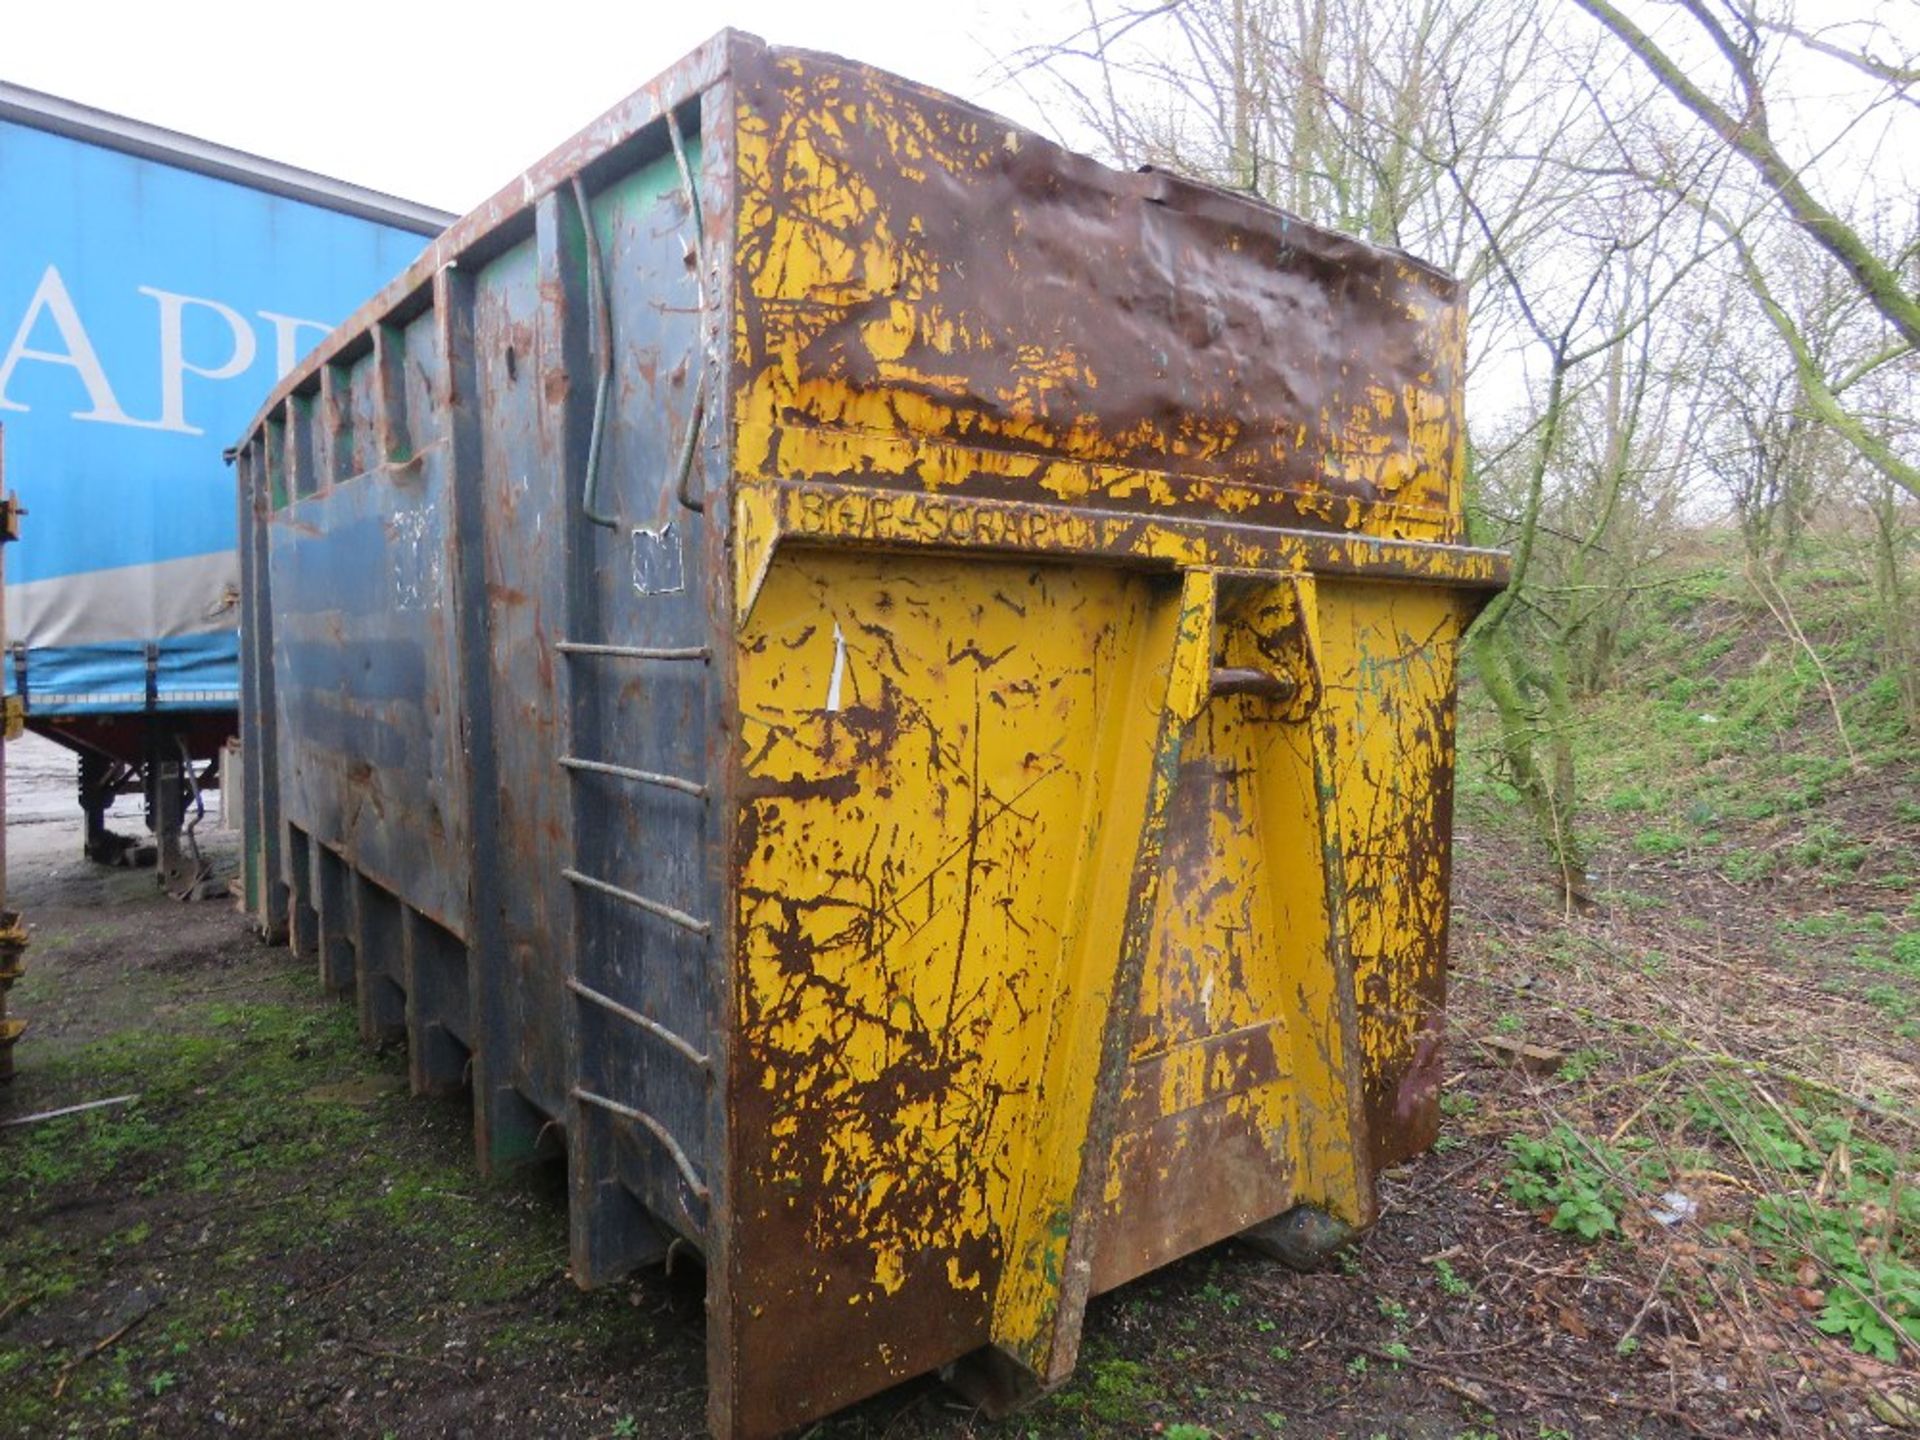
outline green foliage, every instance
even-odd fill
[[[1575,1084],[1585,1080],[1612,1058],[1611,1053],[1603,1049],[1591,1047],[1580,1047],[1567,1056],[1558,1073],[1561,1079]]]
[[[1908,721],[1901,697],[1899,679],[1892,674],[1881,674],[1871,680],[1852,696],[1846,708],[1848,720],[1872,742],[1882,745],[1896,745],[1905,737]]]
[[[1583,699],[1572,728],[1580,783],[1575,796],[1603,818],[1640,819],[1627,838],[1641,855],[1662,859],[1702,850],[1728,824],[1815,812],[1855,778],[1854,759],[1838,741],[1819,669],[1756,596],[1742,565],[1706,563],[1688,574],[1673,573],[1629,602],[1619,633],[1620,683]],[[1815,537],[1780,582],[1806,634],[1818,648],[1841,701],[1855,751],[1865,764],[1911,764],[1915,752],[1879,636],[1883,617],[1859,557]],[[1805,864],[1839,880],[1866,872],[1876,861],[1866,837],[1822,832],[1798,856],[1773,833],[1731,858],[1726,873],[1737,885],[1775,878],[1781,864]]]
[[[1849,875],[1856,873],[1870,856],[1870,848],[1846,836],[1833,824],[1822,822],[1811,826],[1803,839],[1792,851],[1794,860],[1804,867]]]
[[[1896,1195],[1871,1179],[1857,1179],[1839,1196],[1822,1199],[1803,1190],[1761,1198],[1754,1208],[1754,1234],[1789,1259],[1799,1253],[1812,1258],[1829,1278],[1826,1304],[1812,1323],[1824,1333],[1847,1338],[1855,1350],[1894,1363],[1903,1344],[1920,1352],[1920,1268],[1915,1267],[1914,1236],[1920,1229],[1920,1195],[1909,1189]]]
[[[1657,796],[1649,789],[1635,783],[1609,792],[1603,802],[1604,809],[1613,813],[1635,813],[1653,810],[1657,802]]]
[[[1900,979],[1920,979],[1920,968],[1905,962],[1894,953],[1885,948],[1863,945],[1850,952],[1847,958],[1849,964],[1860,969]]]
[[[1857,1134],[1851,1120],[1798,1105],[1767,1105],[1731,1081],[1715,1081],[1698,1087],[1687,1103],[1693,1122],[1730,1143],[1756,1167],[1768,1173],[1774,1189],[1756,1200],[1753,1211],[1753,1237],[1779,1256],[1779,1278],[1786,1280],[1802,1258],[1812,1259],[1829,1279],[1826,1304],[1813,1322],[1821,1332],[1847,1338],[1856,1350],[1893,1362],[1903,1344],[1920,1351],[1920,1189],[1911,1184],[1912,1158]]]
[[[195,1017],[205,1027],[188,1034],[132,1030],[77,1049],[48,1071],[55,1086],[71,1073],[76,1090],[140,1092],[140,1101],[124,1108],[84,1113],[36,1126],[0,1157],[0,1183],[29,1212],[47,1203],[59,1188],[110,1174],[120,1186],[150,1194],[173,1188],[207,1191],[231,1189],[253,1173],[306,1167],[366,1136],[371,1118],[365,1107],[300,1098],[316,1079],[354,1074],[362,1065],[351,1009],[263,1003],[209,1005]],[[317,1073],[311,1058],[324,1053],[336,1062]]]
[[[1861,921],[1853,916],[1834,913],[1815,913],[1785,922],[1781,928],[1785,933],[1808,938],[1823,938],[1854,933],[1861,928]]]
[[[348,1252],[371,1237],[401,1244],[432,1276],[436,1292],[457,1303],[495,1303],[556,1270],[548,1222],[538,1208],[483,1200],[486,1189],[516,1189],[523,1181],[482,1182],[470,1172],[464,1133],[436,1154],[395,1145],[389,1131],[404,1106],[414,1138],[428,1112],[407,1102],[396,1061],[371,1059],[360,1045],[354,1011],[309,993],[307,979],[262,975],[259,1001],[173,1005],[164,1024],[129,1029],[41,1061],[38,1076],[52,1095],[141,1092],[139,1104],[67,1117],[11,1133],[0,1147],[0,1190],[14,1207],[0,1227],[0,1305],[17,1298],[27,1323],[0,1336],[1,1433],[54,1434],[63,1415],[86,1434],[134,1430],[143,1404],[193,1382],[199,1364],[226,1364],[233,1345],[265,1332],[296,1356],[312,1338],[283,1287],[264,1279],[284,1256],[320,1249]],[[49,1396],[60,1356],[26,1340],[38,1317],[59,1314],[183,1244],[191,1261],[170,1264],[166,1308],[85,1369],[57,1407]],[[583,1304],[577,1313],[542,1321],[541,1348],[607,1344],[611,1325],[629,1341],[642,1321],[621,1303]],[[131,1199],[123,1214],[148,1216],[77,1243],[67,1204],[104,1194],[155,1197],[151,1208]],[[311,1186],[319,1164],[378,1150],[380,1163],[331,1166],[324,1186]],[[206,1216],[183,1236],[176,1215]]]
[[[1583,1082],[1613,1068],[1605,1055],[1576,1053],[1559,1070],[1597,1117],[1513,1137],[1504,1188],[1557,1228],[1591,1241],[1618,1234],[1630,1207],[1672,1188],[1702,1200],[1707,1209],[1688,1232],[1723,1247],[1727,1265],[1749,1256],[1783,1286],[1803,1287],[1808,1262],[1818,1271],[1822,1304],[1810,1323],[1864,1353],[1911,1365],[1920,1357],[1920,1195],[1914,1154],[1896,1153],[1814,1086],[1795,1087],[1782,1067],[1827,1079],[1832,1048],[1859,1044],[1864,1059],[1911,1055],[1920,1039],[1920,802],[1910,779],[1920,758],[1909,688],[1903,690],[1871,578],[1858,562],[1857,538],[1810,531],[1778,580],[1797,634],[1763,603],[1740,564],[1708,565],[1661,582],[1628,601],[1618,631],[1611,681],[1581,695],[1570,730],[1596,877],[1609,877],[1594,898],[1609,922],[1624,920],[1610,944],[1594,943],[1565,963],[1580,998],[1618,973],[1636,1051],[1648,1039],[1666,1041],[1668,1026],[1742,1059],[1767,1002],[1815,987],[1850,1002],[1843,1010],[1810,1003],[1804,1045],[1767,1052],[1770,1073],[1743,1074],[1729,1058],[1647,1045],[1633,1071],[1654,1070],[1645,1118],[1659,1142],[1599,1142],[1641,1097],[1636,1072],[1606,1075],[1611,1084],[1589,1091]],[[1725,1031],[1699,1037],[1685,1019],[1638,1024],[1668,989],[1694,977],[1692,950],[1710,945],[1770,970],[1730,1004]],[[1709,869],[1744,891],[1726,911],[1697,901]],[[1472,766],[1475,727],[1488,718],[1469,702],[1463,723],[1463,765]],[[1553,941],[1535,936],[1524,965],[1538,975]],[[1743,1290],[1700,1297],[1700,1304],[1755,1303]],[[1690,884],[1665,887],[1644,872],[1680,872]],[[1725,1190],[1702,1174],[1737,1174],[1742,1185]],[[1763,948],[1748,938],[1762,925],[1777,927]],[[1692,552],[1712,554],[1713,537],[1696,535]],[[1876,1107],[1900,1109],[1900,1097],[1873,1096]],[[1515,1003],[1530,1028],[1541,1011]],[[1453,1294],[1437,1264],[1435,1290]]]
[[[1906,991],[1897,986],[1889,984],[1874,984],[1861,991],[1861,998],[1897,1021],[1903,1021],[1920,1012],[1920,1001]]]
[[[1454,1298],[1464,1298],[1472,1293],[1472,1286],[1459,1276],[1446,1258],[1442,1257],[1434,1261],[1435,1278],[1436,1284],[1442,1293]]]
[[[1623,1158],[1614,1149],[1563,1124],[1554,1126],[1543,1138],[1512,1136],[1506,1144],[1513,1161],[1505,1180],[1509,1194],[1519,1203],[1534,1211],[1551,1209],[1550,1226],[1590,1242],[1619,1232],[1618,1219],[1626,1201],[1620,1186],[1610,1177],[1627,1171]]]
[[[1777,855],[1771,850],[1740,847],[1726,853],[1721,862],[1722,872],[1728,880],[1737,885],[1751,885],[1759,883],[1774,874],[1777,866]]]
[[[1920,1349],[1920,1317],[1914,1314],[1914,1295],[1920,1291],[1920,1273],[1909,1267],[1900,1267],[1897,1275],[1885,1269],[1877,1280],[1899,1287],[1901,1298],[1890,1316],[1851,1275],[1844,1278],[1813,1323],[1822,1333],[1849,1338],[1857,1352],[1869,1353],[1888,1363],[1896,1362],[1901,1343]]]
[[[1237,1292],[1223,1288],[1217,1282],[1209,1280],[1201,1289],[1200,1297],[1221,1309],[1230,1311],[1238,1308],[1243,1302],[1243,1297]]]

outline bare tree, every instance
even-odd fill
[[[1911,236],[1891,258],[1880,254],[1864,235],[1816,194],[1808,166],[1791,161],[1775,134],[1767,82],[1770,40],[1799,44],[1840,59],[1884,85],[1882,96],[1867,108],[1891,98],[1908,98],[1919,69],[1910,55],[1890,60],[1812,34],[1793,22],[1791,5],[1775,16],[1764,13],[1758,0],[1673,0],[1670,6],[1684,13],[1721,61],[1732,88],[1728,100],[1717,99],[1710,87],[1609,0],[1572,0],[1626,46],[1669,93],[1750,166],[1768,192],[1814,242],[1834,258],[1865,297],[1909,347],[1920,348],[1920,304],[1902,281],[1900,267],[1914,252]]]
[[[1779,572],[1819,502],[1858,489],[1858,461],[1879,481],[1911,488],[1915,448],[1867,405],[1911,362],[1915,349],[1878,307],[1887,273],[1916,257],[1893,224],[1868,225],[1815,198],[1819,170],[1802,137],[1775,138],[1766,83],[1782,47],[1841,49],[1876,100],[1907,99],[1912,56],[1849,32],[1801,27],[1788,0],[1666,0],[1665,7],[1710,39],[1697,49],[1729,68],[1734,101],[1717,101],[1606,0],[1573,0],[1607,27],[1568,37],[1562,0],[1091,0],[1075,33],[1021,52],[1009,69],[1060,98],[1077,135],[1091,133],[1121,162],[1161,165],[1257,193],[1312,219],[1415,251],[1470,282],[1469,520],[1473,539],[1510,548],[1514,581],[1470,633],[1466,658],[1497,714],[1494,761],[1538,822],[1570,901],[1585,894],[1574,737],[1576,696],[1602,685],[1680,518],[1723,496],[1759,557],[1756,584],[1792,630]],[[1889,556],[1902,557],[1899,504],[1886,512]],[[1881,586],[1896,610],[1906,589],[1893,580]]]
[[[1670,513],[1672,488],[1651,486],[1672,401],[1653,400],[1661,424],[1644,430],[1658,357],[1649,339],[1658,305],[1715,244],[1681,201],[1615,164],[1611,122],[1591,82],[1600,39],[1569,47],[1536,0],[1174,0],[1173,4],[1091,7],[1077,33],[1018,57],[1023,77],[1052,79],[1082,125],[1123,161],[1166,165],[1257,192],[1312,219],[1415,250],[1470,282],[1474,360],[1501,401],[1471,417],[1470,509],[1474,538],[1512,548],[1513,582],[1472,631],[1467,658],[1497,710],[1496,761],[1539,825],[1569,897],[1585,896],[1585,862],[1579,841],[1571,699],[1611,643],[1591,636],[1617,633],[1640,557],[1657,550],[1640,521],[1655,502]]]
[[[1564,226],[1557,274],[1582,277],[1570,303],[1558,296],[1553,319],[1519,273],[1506,267],[1499,242],[1488,242],[1547,367],[1537,411],[1507,456],[1518,458],[1506,483],[1505,525],[1485,537],[1511,546],[1513,584],[1489,606],[1470,636],[1469,659],[1499,717],[1498,758],[1549,845],[1567,902],[1584,905],[1588,897],[1575,768],[1574,706],[1582,653],[1603,616],[1617,629],[1621,610],[1641,576],[1632,564],[1608,565],[1612,544],[1622,544],[1661,487],[1647,485],[1672,438],[1669,399],[1648,410],[1657,380],[1656,324],[1668,299],[1706,253],[1697,243],[1674,243],[1672,229],[1695,235],[1685,206],[1645,195],[1633,204],[1594,192]],[[1503,464],[1483,470],[1482,491],[1499,485]]]

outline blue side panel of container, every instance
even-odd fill
[[[14,642],[23,642],[29,714],[104,713],[148,708],[149,646],[154,648],[153,686],[161,709],[232,707],[238,692],[234,481],[220,454],[249,421],[260,397],[309,348],[410,262],[426,241],[417,233],[7,120],[0,120],[0,424],[5,430],[6,482],[27,510],[21,540],[8,551],[6,692],[21,688]]]

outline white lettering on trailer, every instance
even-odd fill
[[[259,353],[259,337],[252,321],[221,301],[140,286],[136,290],[158,305],[157,349],[161,414],[148,420],[129,415],[123,408],[57,266],[49,264],[45,270],[0,361],[0,411],[27,412],[31,407],[10,397],[7,391],[17,371],[26,363],[58,365],[73,371],[85,392],[89,407],[69,412],[77,420],[193,435],[207,433],[188,419],[187,375],[214,381],[234,380],[248,373]],[[277,380],[292,371],[300,356],[300,331],[311,331],[317,338],[331,331],[331,324],[262,310],[256,314],[271,330]],[[186,354],[184,315],[189,307],[201,307],[221,317],[232,339],[225,359]],[[36,348],[31,340],[43,317],[52,323],[62,348]]]
[[[189,434],[205,434],[203,429],[188,424],[185,417],[184,378],[189,373],[213,380],[231,379],[245,373],[252,365],[258,348],[252,326],[234,310],[218,301],[186,296],[141,285],[139,293],[152,297],[160,307],[159,337],[162,415],[158,428]],[[225,320],[232,337],[232,347],[227,359],[209,367],[189,362],[184,353],[182,316],[189,304],[211,310]]]
[[[26,411],[29,407],[9,400],[5,391],[22,360],[67,366],[75,371],[93,404],[91,410],[73,412],[73,419],[156,429],[152,422],[141,422],[124,414],[56,266],[47,266],[4,358],[0,360],[0,410]],[[29,340],[43,312],[52,320],[65,347],[64,351],[29,349]]]
[[[285,378],[293,369],[303,353],[296,336],[301,329],[315,331],[317,337],[324,337],[333,327],[324,323],[262,310],[258,316],[272,326],[275,339],[276,380]]]

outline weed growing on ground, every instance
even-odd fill
[[[1472,1293],[1472,1286],[1459,1276],[1448,1259],[1441,1257],[1433,1262],[1435,1273],[1436,1284],[1442,1293],[1454,1298],[1464,1298]]]
[[[1920,1192],[1906,1181],[1912,1159],[1856,1134],[1852,1121],[1795,1104],[1756,1104],[1751,1094],[1727,1081],[1710,1081],[1689,1096],[1687,1108],[1701,1129],[1724,1139],[1755,1168],[1774,1177],[1773,1189],[1754,1200],[1753,1235],[1773,1255],[1772,1274],[1785,1284],[1810,1260],[1826,1284],[1825,1301],[1812,1323],[1824,1333],[1846,1338],[1856,1351],[1895,1361],[1903,1341],[1920,1349]]]
[[[1508,1192],[1517,1202],[1532,1210],[1551,1210],[1550,1226],[1591,1241],[1619,1233],[1619,1216],[1626,1202],[1621,1185],[1613,1178],[1629,1169],[1624,1160],[1613,1148],[1564,1124],[1554,1126],[1544,1137],[1513,1136],[1506,1145],[1514,1161],[1505,1179]]]

